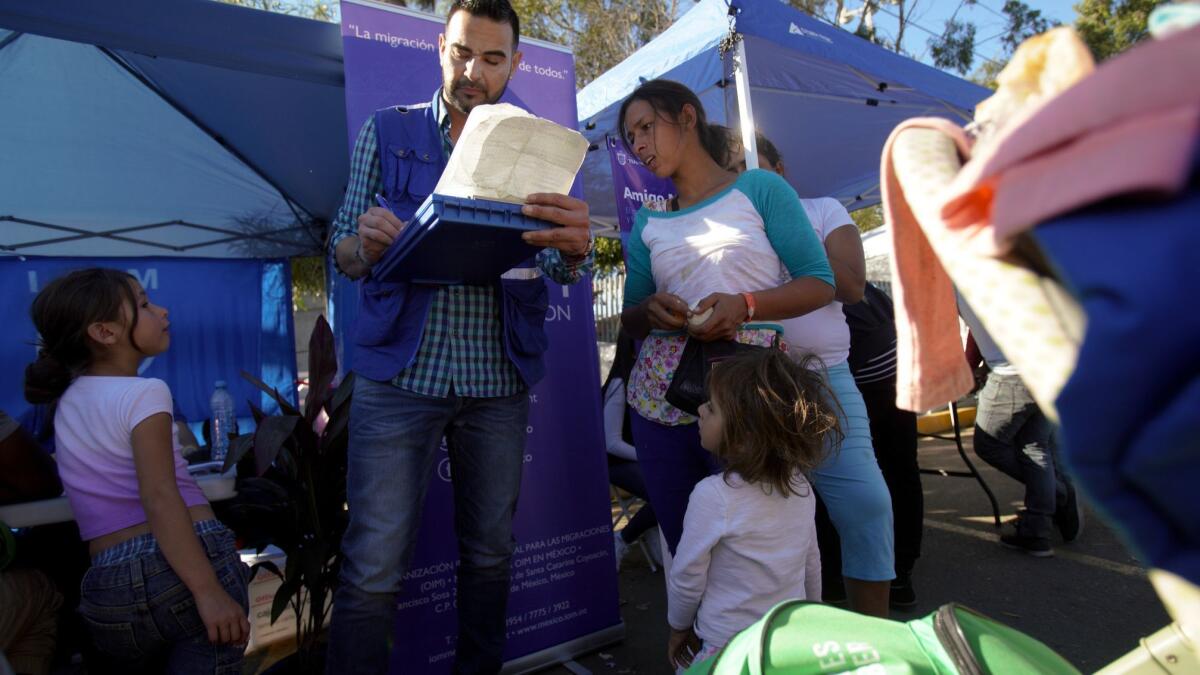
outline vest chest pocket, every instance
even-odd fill
[[[388,145],[386,159],[389,165],[385,177],[388,197],[397,213],[404,220],[409,220],[419,207],[432,192],[441,174],[440,156],[432,150],[395,145]]]

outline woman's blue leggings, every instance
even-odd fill
[[[828,369],[829,381],[840,406],[839,416],[844,438],[811,478],[828,510],[841,539],[843,577],[867,581],[886,581],[894,578],[893,525],[890,496],[874,455],[865,405],[847,366],[844,362]],[[646,419],[632,411],[631,426],[647,491],[663,534],[673,555],[682,534],[683,521],[691,491],[700,480],[719,471],[715,458],[701,447],[697,425],[666,426]]]

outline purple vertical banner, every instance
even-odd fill
[[[518,547],[513,560],[506,651],[506,671],[526,671],[614,641],[624,635],[619,613],[603,432],[600,409],[598,363],[590,278],[567,288],[548,281],[550,297],[546,328],[550,343],[546,378],[529,392],[531,406],[522,487],[514,528]],[[360,126],[377,108],[430,101],[441,79],[436,47],[445,19],[364,0],[345,0],[341,5],[347,107],[352,146]],[[391,664],[392,673],[449,673],[457,634],[455,603],[456,546],[449,458],[442,448],[430,485],[416,551],[397,604],[396,635]],[[523,59],[509,89],[535,114],[572,128],[577,127],[573,55],[561,47],[522,39]],[[335,315],[342,335],[354,316],[343,305]]]
[[[620,139],[611,135],[606,135],[606,142],[611,162],[614,192],[616,202],[622,242],[624,243],[632,229],[637,211],[644,203],[657,203],[665,207],[666,203],[676,196],[676,190],[670,178],[660,178],[644,166]]]

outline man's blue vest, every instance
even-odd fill
[[[355,331],[355,372],[372,380],[389,381],[414,363],[433,299],[439,286],[401,282],[382,282],[368,274],[361,282],[361,303]],[[375,119],[384,193],[399,218],[407,222],[434,189],[447,163],[438,122],[432,106],[427,104],[391,107],[375,112]],[[540,270],[532,258],[502,275],[494,286],[499,301],[504,349],[527,386],[532,386],[544,376],[542,356],[549,344],[543,327],[548,306],[548,290]]]

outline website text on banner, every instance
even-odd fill
[[[518,548],[513,559],[505,660],[510,661],[619,625],[619,618],[598,389],[597,359],[590,284],[585,281],[567,288],[548,282],[551,297],[545,325],[551,346],[546,355],[546,378],[529,392],[531,406],[524,471],[515,527]],[[377,109],[392,105],[429,101],[440,82],[436,43],[444,21],[368,3],[343,2],[342,19],[350,148],[361,123]],[[426,503],[417,549],[398,600],[395,644],[392,654],[392,672],[450,672],[456,635],[455,584],[456,559],[449,457],[443,453],[437,462]],[[569,53],[521,40],[524,57],[508,88],[532,113],[572,128],[576,126],[573,58]],[[348,336],[352,303],[340,302],[349,292],[338,297],[336,333]]]

